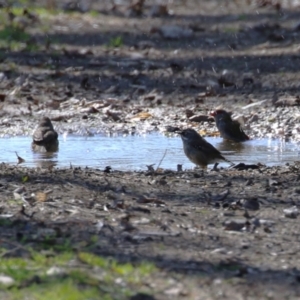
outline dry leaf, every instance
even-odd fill
[[[207,131],[205,130],[201,130],[197,132],[202,136],[203,136],[207,135]]]
[[[285,97],[280,97],[280,99],[275,102],[275,106],[299,106],[300,104],[300,98],[299,96],[293,97],[295,96],[283,96]]]
[[[224,225],[224,229],[228,231],[240,231],[244,229],[248,224],[249,226],[249,222],[244,220],[227,220],[229,221],[225,221]]]
[[[190,117],[189,116],[189,120],[193,122],[208,122],[209,120],[213,120],[212,119],[210,116],[204,115],[194,115]]]
[[[88,114],[93,113],[98,113],[99,111],[98,109],[93,106],[89,106],[91,107],[84,108],[79,111],[82,113],[90,113]]]
[[[219,131],[215,131],[209,134],[211,135],[209,136],[218,137],[220,136],[220,132]]]
[[[149,113],[147,112],[141,112],[137,114],[132,118],[139,118],[140,120],[144,120],[153,116]]]
[[[144,197],[141,199],[137,200],[137,203],[144,203],[142,204],[152,203],[164,205],[165,203],[165,202],[156,198],[148,198]]]
[[[43,192],[37,192],[35,197],[38,202],[45,202],[47,200],[48,194]]]

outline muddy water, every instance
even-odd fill
[[[33,167],[53,165],[58,167],[75,166],[103,168],[106,166],[110,166],[118,170],[147,170],[146,165],[154,164],[155,169],[163,157],[160,167],[176,170],[178,164],[183,164],[183,169],[189,169],[195,167],[185,156],[182,149],[182,143],[180,137],[168,137],[158,133],[141,136],[117,136],[111,137],[100,135],[86,137],[69,135],[65,137],[61,136],[59,138],[60,144],[58,153],[45,154],[33,153],[30,146],[31,141],[31,137],[24,137],[2,138],[1,162],[16,164],[17,160],[15,150],[25,161],[24,166]],[[298,144],[291,142],[286,142],[279,140],[262,139],[249,141],[242,144],[237,144],[228,142],[224,142],[221,138],[207,138],[207,140],[222,152],[224,156],[233,162],[256,163],[260,162],[270,166],[277,165],[282,165],[288,162],[293,162],[300,159]],[[222,166],[229,166],[225,162]]]

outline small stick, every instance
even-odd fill
[[[15,150],[16,157],[17,155],[18,163],[16,164],[20,164],[24,162],[26,161],[21,157],[20,157],[16,151]]]
[[[156,172],[158,170],[161,164],[167,153],[168,149],[166,149],[163,155],[163,156],[160,161],[156,169]]]

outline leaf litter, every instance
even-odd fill
[[[82,6],[63,6],[62,10],[80,11],[66,18],[59,14],[35,19],[28,9],[21,18],[10,16],[18,28],[28,34],[34,35],[42,24],[48,27],[47,35],[54,38],[46,42],[42,37],[33,40],[40,55],[34,55],[29,51],[30,40],[20,43],[19,50],[13,50],[13,43],[6,45],[8,54],[1,60],[0,89],[0,132],[1,136],[30,135],[41,115],[49,115],[60,134],[73,133],[82,134],[112,132],[126,134],[156,131],[172,134],[179,128],[192,126],[206,136],[217,136],[215,125],[207,113],[221,104],[242,120],[253,138],[266,137],[300,140],[298,124],[299,107],[297,89],[299,78],[294,47],[298,39],[293,12],[283,6],[266,5],[253,8],[253,14],[245,14],[243,8],[250,8],[236,1],[222,8],[217,1],[204,2],[201,7],[191,0],[191,7],[169,3],[155,7],[141,0],[130,4],[105,6],[104,1],[94,13],[101,15],[95,18],[86,12],[91,8]],[[229,169],[216,168],[212,171],[197,172],[192,170],[173,172],[160,168],[161,162],[154,162],[146,172],[121,172],[111,166],[101,169],[86,170],[76,167],[76,162],[69,163],[72,167],[64,169],[51,168],[43,170],[29,169],[22,166],[22,158],[16,153],[18,162],[14,165],[0,164],[1,256],[6,258],[19,257],[26,260],[31,249],[46,254],[48,260],[64,250],[77,253],[80,259],[73,259],[73,264],[91,259],[93,266],[90,270],[99,286],[101,272],[95,267],[100,261],[81,252],[134,266],[145,261],[155,265],[160,270],[148,279],[141,276],[143,287],[157,299],[168,297],[173,299],[222,298],[236,299],[245,297],[282,299],[299,297],[299,255],[298,247],[299,167],[297,163],[281,167],[241,164]],[[64,45],[54,40],[65,31],[69,36],[78,37],[79,24],[82,33],[79,45],[66,38]],[[48,276],[65,275],[68,268],[53,265],[46,268]],[[18,287],[40,284],[40,273],[23,281]],[[1,273],[0,283],[9,286],[16,285],[15,277]],[[147,297],[138,289],[137,285],[132,288],[136,297]],[[120,33],[120,37],[109,31],[99,34],[112,26]],[[120,285],[131,285],[123,278],[119,278]],[[109,268],[117,270],[121,266],[113,265]],[[95,35],[92,44],[90,36]]]

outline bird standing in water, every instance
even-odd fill
[[[246,141],[250,139],[245,133],[242,128],[240,123],[236,120],[232,120],[231,116],[227,111],[220,109],[218,109],[211,113],[211,116],[213,116],[216,122],[216,125],[219,131],[221,136],[225,139],[234,141],[235,142],[242,142]]]
[[[41,152],[56,152],[58,149],[58,135],[56,131],[54,129],[50,119],[47,117],[43,117],[42,119],[35,130],[33,134],[32,148],[34,151]]]
[[[225,157],[223,157],[219,150],[217,150],[214,146],[209,143],[198,133],[193,129],[190,128],[179,131],[183,144],[184,153],[190,161],[199,166],[203,168],[206,168],[208,164],[215,163],[221,161],[226,161],[230,163]]]

